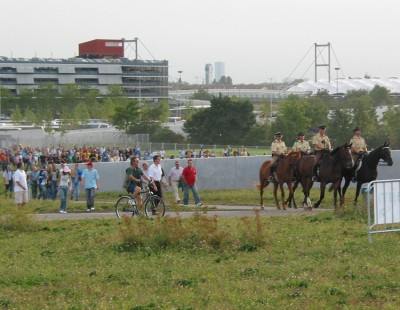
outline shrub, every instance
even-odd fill
[[[209,218],[206,211],[202,213],[196,212],[192,218],[183,220],[179,216],[175,217],[167,217],[151,220],[144,218],[135,218],[127,217],[123,219],[122,225],[120,231],[122,242],[121,248],[125,250],[139,250],[145,248],[152,251],[157,251],[165,249],[184,249],[214,251],[229,251],[233,250],[248,251],[253,251],[265,244],[265,238],[260,217],[257,212],[254,220],[247,218],[243,218],[239,223],[240,231],[239,236],[235,237],[233,234],[222,228],[217,217]]]

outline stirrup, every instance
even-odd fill
[[[318,177],[314,175],[313,177],[312,175],[312,181],[314,182],[318,182]]]
[[[270,182],[274,181],[273,180],[273,177],[274,176],[270,175],[267,180]]]

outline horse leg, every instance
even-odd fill
[[[326,186],[326,182],[321,180],[320,187],[320,197],[318,201],[314,204],[314,208],[318,208],[319,207],[321,203],[324,198]]]
[[[292,187],[292,191],[290,193],[289,191],[289,196],[287,200],[285,201],[286,205],[290,208],[292,207],[292,202],[295,209],[297,209],[297,206],[295,200],[294,193],[298,185],[298,181],[296,181]]]
[[[359,181],[358,180],[356,187],[356,193],[355,195],[354,206],[358,205],[357,204],[357,200],[359,196],[361,188],[362,183]]]
[[[274,191],[273,191],[275,203],[276,204],[276,208],[279,210],[281,210],[277,196],[278,185],[275,181],[274,184]]]
[[[350,183],[351,179],[347,177],[346,176],[345,181],[342,191],[343,201],[343,205],[345,202],[345,194]]]
[[[284,197],[285,195],[283,185],[285,183],[281,182],[279,184],[281,194],[282,206],[283,210],[286,210],[286,205]]]

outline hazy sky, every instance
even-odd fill
[[[132,39],[137,37],[156,59],[168,59],[170,66],[170,81],[176,81],[179,76],[178,71],[182,69],[182,80],[192,83],[204,81],[204,64],[225,61],[226,75],[231,76],[234,83],[259,83],[269,81],[280,81],[286,77],[314,79],[314,51],[313,44],[332,43],[331,60],[332,67],[341,67],[340,76],[362,77],[366,74],[382,77],[400,76],[400,44],[398,32],[400,28],[400,0],[394,0],[246,0],[141,0],[67,0],[0,0],[0,56],[17,57],[67,58],[78,55],[78,44],[95,39]],[[143,46],[139,43],[139,57],[143,59],[153,59]],[[326,67],[318,70],[319,78],[327,78]],[[332,76],[336,78],[336,72],[332,69]],[[325,61],[320,57],[318,63]],[[327,61],[326,55],[321,55]]]

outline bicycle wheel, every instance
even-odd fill
[[[159,216],[164,216],[165,214],[165,204],[163,200],[158,196],[154,195],[149,198],[146,202],[144,208],[145,215],[149,218],[153,218]]]
[[[122,196],[121,195],[115,204],[115,212],[119,220],[120,218],[120,220],[125,216],[131,216],[135,215],[136,211],[136,207],[134,206],[132,206],[131,202],[132,198],[129,196]]]

